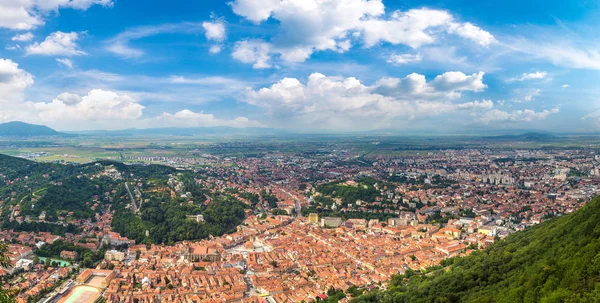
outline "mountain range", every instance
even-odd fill
[[[24,137],[47,136],[54,136],[65,135],[46,126],[40,125],[35,125],[22,122],[14,121],[0,124],[0,136],[19,137]]]

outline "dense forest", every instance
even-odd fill
[[[244,220],[246,205],[231,196],[217,196],[207,207],[203,208],[195,205],[181,204],[174,200],[165,199],[164,202],[154,199],[144,207],[140,216],[136,215],[129,211],[118,211],[113,218],[113,230],[139,243],[163,243],[171,245],[177,241],[203,239],[211,236],[218,236],[235,231],[237,226]],[[205,222],[198,222],[194,219],[186,216],[203,214]],[[148,231],[149,236],[144,235]]]
[[[467,257],[447,260],[444,268],[424,274],[410,271],[392,278],[388,291],[368,293],[355,299],[355,303],[373,302],[597,302],[600,297],[600,197],[593,200],[580,210],[572,214],[551,220],[512,235],[483,251],[476,252]]]
[[[379,191],[375,187],[377,180],[369,178],[360,179],[358,186],[351,186],[343,184],[340,182],[336,182],[320,185],[316,187],[316,190],[323,195],[336,198],[341,198],[344,203],[353,203],[359,200],[370,202],[374,202],[379,195]]]

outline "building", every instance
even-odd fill
[[[386,225],[394,227],[399,226],[404,226],[408,225],[408,221],[404,218],[389,218]]]
[[[109,232],[105,234],[103,239],[103,243],[113,246],[128,245],[130,245],[132,241],[125,237],[120,236],[120,234],[113,232]]]
[[[326,218],[321,218],[320,225],[321,227],[336,228],[342,225],[342,219],[339,217],[324,217]]]
[[[105,253],[104,259],[107,261],[123,261],[125,258],[125,253],[114,250],[110,250]]]
[[[78,257],[78,253],[74,251],[70,251],[64,250],[62,252],[61,250],[60,257],[63,259],[75,261]]]
[[[358,230],[365,230],[367,226],[367,221],[364,219],[349,219],[345,222],[345,226],[348,228]]]
[[[319,218],[318,214],[314,213],[310,213],[308,217],[308,224],[318,224],[319,222]]]
[[[206,261],[215,262],[221,260],[221,255],[216,247],[210,247],[197,245],[189,248],[189,252],[186,255],[186,259],[193,262]]]

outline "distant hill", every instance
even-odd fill
[[[533,132],[530,132],[517,135],[511,135],[491,136],[485,137],[486,139],[495,140],[518,141],[548,141],[555,140],[560,137],[554,135],[546,133]]]
[[[17,121],[13,122],[4,123],[0,124],[0,136],[22,137],[45,136],[53,136],[62,135],[62,134],[46,126],[40,125],[35,125]]]
[[[572,214],[548,221],[512,235],[483,251],[474,253],[468,257],[446,260],[449,266],[426,274],[411,272],[393,278],[387,291],[367,293],[352,302],[597,302],[600,297],[600,200],[598,196],[581,209]]]

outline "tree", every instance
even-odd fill
[[[7,268],[11,266],[11,264],[10,260],[7,256],[8,249],[8,245],[5,243],[0,243],[0,267],[4,267]],[[6,290],[3,289],[3,285],[4,284],[0,283],[0,303],[5,303],[14,302],[14,294],[12,291]]]

